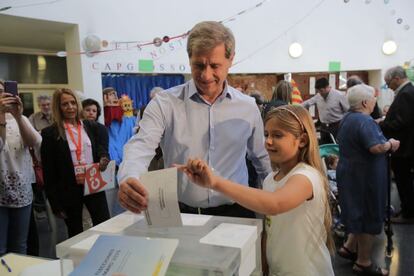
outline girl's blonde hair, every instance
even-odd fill
[[[63,88],[55,90],[53,95],[52,102],[52,118],[53,122],[57,127],[59,135],[59,138],[66,140],[66,136],[64,128],[64,120],[63,113],[60,107],[61,103],[61,97],[63,94],[67,94],[73,97],[75,100],[77,107],[76,121],[80,121],[82,108],[78,97],[75,92],[70,89],[64,88]]]
[[[325,197],[324,199],[325,205],[324,224],[327,236],[326,245],[332,254],[334,251],[334,242],[331,233],[332,218],[329,203],[329,190],[328,181],[325,175],[320,155],[319,150],[315,127],[312,119],[308,111],[300,105],[284,105],[276,108],[267,113],[264,122],[265,123],[271,119],[276,118],[281,128],[290,133],[296,137],[300,137],[304,132],[307,136],[307,145],[299,149],[299,158],[298,162],[303,162],[318,170],[322,177]]]

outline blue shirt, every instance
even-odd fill
[[[164,163],[166,169],[175,163],[185,164],[189,158],[197,157],[206,161],[213,169],[214,173],[243,185],[248,185],[248,176],[245,158],[247,153],[261,179],[271,172],[270,160],[264,146],[263,123],[258,109],[253,98],[243,94],[226,84],[222,94],[216,100],[213,104],[206,102],[199,94],[192,80],[186,83],[161,92],[149,103],[140,122],[140,131],[124,146],[124,159],[119,169],[118,178],[120,183],[130,177],[139,178],[140,174],[146,171],[159,143],[163,151]],[[198,186],[190,182],[184,174],[178,173],[178,197],[179,201],[191,206],[204,208],[234,203],[233,201],[218,192]]]

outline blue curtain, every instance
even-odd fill
[[[152,88],[158,86],[167,89],[174,86],[184,83],[184,75],[146,75],[124,74],[102,74],[102,82],[103,88],[109,87],[113,87],[117,92],[119,97],[123,94],[128,95],[133,101],[133,106],[135,109],[139,109],[144,106],[146,106],[150,100],[149,94]]]

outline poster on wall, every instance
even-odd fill
[[[329,74],[329,83],[330,87],[336,89],[336,75],[334,74]]]
[[[347,79],[347,72],[340,72],[339,79],[339,89],[346,89],[347,87],[347,83],[346,85]]]
[[[284,74],[284,80],[290,82],[291,82],[292,78],[292,74],[290,73],[286,73],[288,74]]]
[[[315,95],[315,77],[310,77],[309,82],[309,94],[311,95]]]

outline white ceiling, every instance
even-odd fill
[[[26,48],[56,51],[65,50],[65,45],[64,32],[75,25],[63,23],[43,20],[32,19],[21,17],[0,14],[0,46],[9,47]]]

